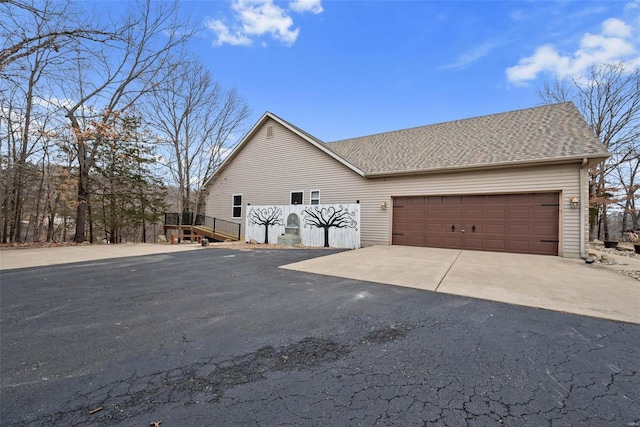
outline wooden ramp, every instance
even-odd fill
[[[238,236],[234,236],[225,233],[218,230],[214,230],[209,227],[203,226],[193,226],[193,230],[196,234],[218,241],[227,241],[229,240],[234,241],[238,241]]]

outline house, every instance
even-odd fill
[[[271,113],[265,113],[241,141],[206,184],[206,215],[244,224],[247,207],[251,205],[266,205],[359,203],[361,215],[361,244],[366,245],[406,245],[580,257],[585,255],[588,224],[588,168],[607,158],[608,154],[572,103],[561,103],[515,111],[389,132],[326,143]]]

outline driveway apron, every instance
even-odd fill
[[[640,323],[640,282],[634,279],[598,265],[588,265],[582,260],[545,256],[398,246],[373,246],[282,266],[287,269],[446,293],[576,314],[634,323]]]

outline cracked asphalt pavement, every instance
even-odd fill
[[[5,271],[1,272],[0,353],[0,423],[4,426],[146,426],[160,420],[162,427],[227,425],[480,426],[640,426],[640,325],[635,325],[412,289],[284,270],[276,267],[332,252],[307,250],[203,250]]]

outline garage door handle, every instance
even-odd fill
[[[405,234],[401,233],[392,233],[392,235],[397,236],[402,236]]]

